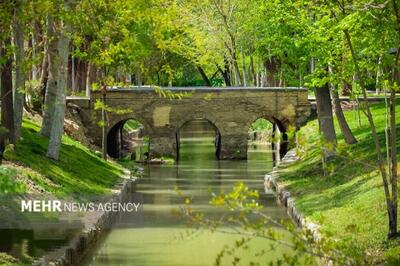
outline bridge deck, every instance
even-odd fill
[[[203,91],[209,91],[207,92],[214,91],[307,91],[307,88],[291,87],[247,87],[203,87],[196,86],[198,87],[166,87],[144,86],[139,87],[135,86],[130,87],[112,87],[107,89],[108,92],[122,91],[125,92],[140,92],[153,91],[158,88],[163,90],[178,91],[194,91],[198,92]]]

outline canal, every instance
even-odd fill
[[[87,265],[207,265],[214,265],[217,254],[222,250],[225,245],[233,245],[241,236],[204,230],[194,233],[188,230],[183,220],[174,213],[183,203],[184,199],[178,195],[176,188],[191,199],[191,204],[194,209],[210,216],[216,216],[223,213],[224,209],[213,207],[208,204],[211,197],[211,191],[217,193],[221,190],[230,191],[236,182],[243,182],[248,186],[259,190],[265,213],[276,219],[286,219],[285,211],[282,207],[278,206],[274,197],[264,193],[263,179],[265,174],[271,170],[273,165],[270,144],[252,143],[249,148],[247,161],[220,161],[215,158],[215,150],[214,143],[215,131],[207,121],[195,121],[186,125],[180,132],[181,141],[180,162],[173,165],[145,165],[143,176],[137,181],[136,192],[143,200],[143,212],[140,218],[134,217],[129,221],[129,217],[122,218],[123,227],[118,225],[105,236]],[[268,249],[269,241],[264,239],[254,239],[249,244],[249,249],[240,251],[237,255],[241,258],[240,265],[247,265],[251,262],[257,262],[263,265],[276,258],[286,251],[284,247],[280,247],[259,258],[255,255],[263,249]],[[222,264],[231,264],[230,258]],[[132,222],[132,226],[126,226],[127,222]]]

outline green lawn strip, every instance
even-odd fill
[[[339,156],[327,165],[325,175],[322,169],[321,154],[317,143],[319,138],[317,121],[311,121],[298,132],[299,143],[308,146],[307,152],[300,152],[301,159],[293,164],[281,168],[280,180],[296,199],[296,205],[303,214],[309,219],[320,224],[322,233],[326,235],[351,242],[356,252],[367,251],[382,257],[385,252],[392,262],[400,259],[400,250],[396,242],[386,240],[387,224],[386,208],[381,177],[376,167],[376,155],[372,138],[366,118],[363,114],[360,128],[358,122],[354,117],[353,111],[349,111],[344,113],[359,142],[355,145],[350,146],[345,144],[336,120],[334,125],[337,130],[339,142],[338,146]],[[384,103],[372,105],[372,110],[382,145],[382,150],[385,155],[384,147],[385,110]],[[400,115],[400,101],[397,101],[396,113]],[[397,145],[400,149],[400,137],[398,137]],[[400,121],[396,127],[400,131]]]
[[[33,181],[47,191],[57,195],[65,195],[72,196],[77,195],[105,193],[117,183],[122,173],[122,169],[120,165],[102,160],[86,147],[67,136],[63,136],[63,141],[61,149],[59,161],[54,161],[46,157],[48,139],[39,134],[40,127],[36,124],[28,120],[23,121],[22,139],[17,143],[16,148],[5,153],[6,159],[23,165],[33,170],[30,174],[29,170],[23,170]]]

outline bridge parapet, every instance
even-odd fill
[[[221,88],[199,87],[169,88],[155,89],[151,87],[135,88],[115,88],[107,90],[106,99],[106,105],[114,109],[129,111],[123,113],[111,112],[107,114],[108,121],[107,126],[109,154],[115,156],[119,154],[119,142],[117,141],[120,128],[127,119],[135,119],[142,123],[150,139],[150,156],[155,157],[166,155],[177,157],[179,146],[179,130],[185,122],[196,119],[206,119],[216,127],[220,135],[219,159],[243,159],[247,157],[247,138],[250,125],[258,118],[264,118],[278,125],[279,129],[284,132],[290,126],[299,127],[306,122],[310,112],[310,106],[308,100],[307,90],[302,88]],[[77,98],[73,99],[69,98],[66,102],[76,104],[81,108],[84,119],[83,123],[88,129],[90,136],[97,145],[101,145],[101,131],[97,122],[101,120],[101,112],[94,110],[95,102],[102,99],[101,92],[92,92],[90,99]]]

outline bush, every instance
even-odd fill
[[[388,250],[385,254],[387,265],[400,265],[400,247],[398,246],[393,248],[392,248]]]
[[[2,166],[0,166],[0,193],[21,193],[26,191],[26,188],[24,184],[17,181],[16,178],[17,174],[17,170],[15,169]]]
[[[12,256],[8,254],[0,252],[0,265],[10,265],[18,263],[18,260]]]

